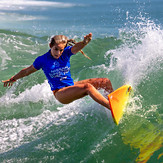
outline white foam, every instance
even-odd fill
[[[3,105],[8,105],[16,103],[31,102],[37,103],[39,101],[43,101],[44,103],[48,103],[49,101],[53,101],[57,102],[54,97],[54,96],[51,91],[48,83],[46,79],[45,82],[41,84],[34,85],[31,89],[26,89],[23,93],[22,91],[19,95],[15,95],[14,93],[18,83],[15,83],[15,84],[12,88],[7,91],[5,95],[3,95],[0,99],[0,104]]]
[[[6,69],[6,65],[7,65],[6,61],[8,60],[12,60],[11,59],[4,50],[0,47],[0,53],[1,63],[0,70],[2,70]],[[1,42],[0,44],[1,46]]]
[[[76,102],[76,101],[68,105],[66,105],[62,107],[58,107],[58,111],[56,112],[57,111],[52,112],[48,110],[45,111],[41,114],[35,117],[31,117],[27,118],[7,120],[0,121],[0,153],[2,153],[17,147],[23,144],[30,142],[32,138],[33,141],[38,138],[41,138],[41,135],[48,130],[51,126],[55,125],[59,125],[76,115],[79,114],[80,110],[75,108],[78,108],[83,105],[83,103],[81,99],[80,101]],[[38,131],[42,130],[41,131],[41,132]]]

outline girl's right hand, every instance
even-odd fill
[[[10,79],[2,81],[3,84],[4,82],[4,87],[11,86],[12,86],[14,82],[15,82],[17,81],[12,78],[10,78]]]
[[[83,43],[86,45],[92,40],[92,33],[90,33],[85,36],[84,37]]]

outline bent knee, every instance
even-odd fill
[[[93,85],[89,83],[85,83],[84,85],[84,89],[88,90],[93,87]]]
[[[88,95],[94,87],[92,84],[88,83],[87,83],[85,84],[84,85],[85,95]]]

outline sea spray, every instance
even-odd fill
[[[110,50],[106,53],[106,57],[107,56],[111,54],[111,59],[112,61],[110,67],[114,67],[119,70],[122,74],[126,83],[130,83],[134,86],[135,86],[139,85],[141,81],[148,77],[148,74],[152,73],[152,71],[159,71],[160,68],[163,61],[163,57],[162,53],[163,47],[163,30],[161,30],[160,26],[155,24],[154,22],[147,20],[146,24],[141,22],[137,22],[136,25],[136,29],[133,28],[129,30],[124,28],[120,30],[120,38],[123,42],[122,46],[119,48],[115,50]]]

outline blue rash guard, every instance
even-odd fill
[[[50,50],[46,53],[43,55],[36,58],[33,64],[34,68],[38,70],[41,69],[42,69],[47,79],[52,91],[58,89],[65,87],[74,85],[73,79],[71,78],[70,67],[70,58],[73,54],[71,51],[71,47],[69,46],[65,48],[61,56],[57,59],[54,58],[51,54],[51,50]]]

